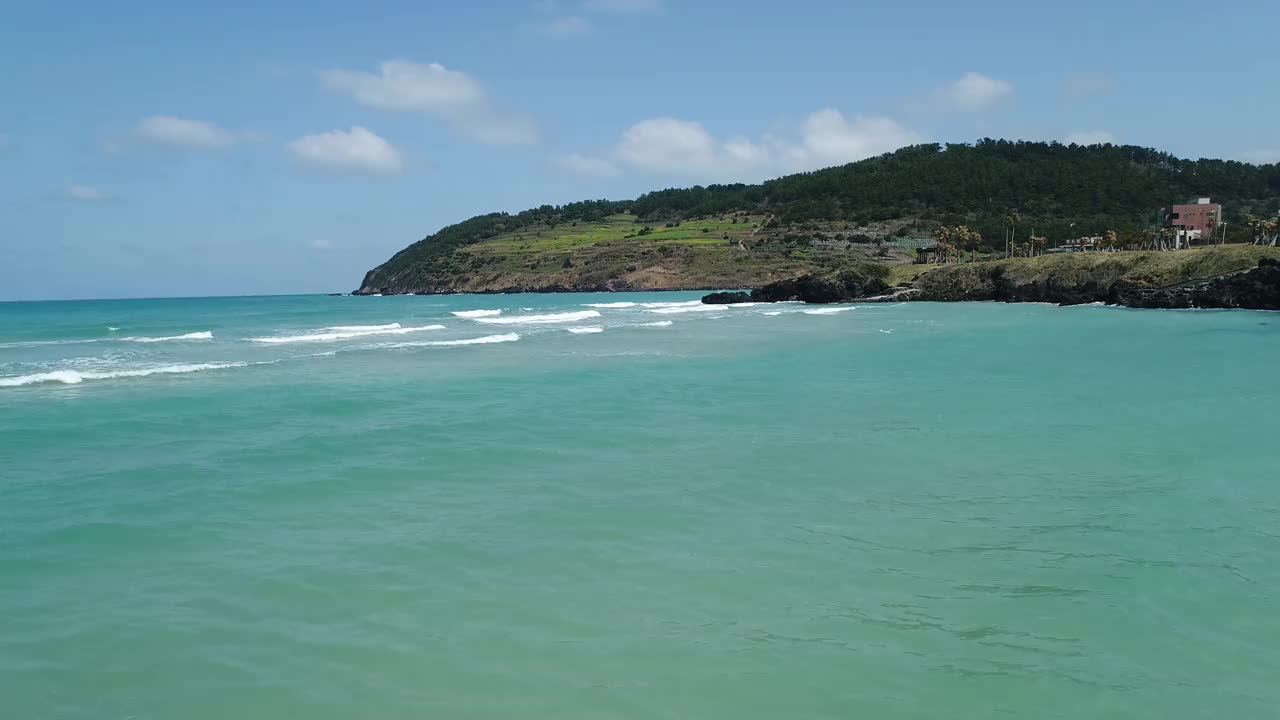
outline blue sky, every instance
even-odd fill
[[[1122,142],[1157,147],[1180,155],[1280,161],[1280,97],[1273,88],[1280,71],[1280,5],[1272,0],[1034,3],[628,0],[536,0],[532,2],[157,2],[25,3],[4,10],[0,37],[0,299],[324,292],[353,290],[364,272],[416,238],[475,214],[598,197],[627,198],[655,188],[719,181],[748,181],[854,160],[920,141],[970,141],[984,137]],[[1170,89],[1184,82],[1200,88],[1184,95]]]

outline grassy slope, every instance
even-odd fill
[[[750,287],[801,274],[819,266],[835,267],[868,258],[874,251],[870,247],[830,248],[772,242],[761,228],[765,216],[740,214],[686,220],[673,227],[652,224],[650,233],[639,234],[645,226],[630,215],[619,214],[597,223],[577,223],[529,228],[500,235],[454,250],[456,262],[470,271],[450,279],[449,291],[498,291],[519,288],[573,288],[656,289]],[[901,262],[903,255],[889,257]]]
[[[1162,252],[1147,251],[1050,255],[1032,258],[1018,258],[992,262],[982,262],[939,267],[920,276],[915,284],[926,291],[947,294],[982,294],[991,284],[992,272],[1001,267],[1004,271],[1004,276],[1015,285],[1048,285],[1060,287],[1078,286],[1091,281],[1106,286],[1118,283],[1125,286],[1159,288],[1202,278],[1206,278],[1254,267],[1262,257],[1280,258],[1280,249],[1242,245],[1225,245],[1180,251]]]

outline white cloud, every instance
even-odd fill
[[[627,129],[617,147],[616,155],[624,163],[642,169],[665,174],[738,176],[760,164],[766,158],[766,151],[745,139],[737,138],[722,142],[716,139],[699,123],[668,117],[660,117],[639,122]]]
[[[68,188],[67,196],[71,199],[76,201],[91,202],[105,200],[107,195],[95,187],[80,185],[73,185]]]
[[[601,157],[584,155],[577,153],[571,153],[556,158],[554,162],[558,168],[568,173],[588,177],[613,177],[619,175],[620,171],[616,164],[608,159]]]
[[[148,142],[175,147],[194,149],[218,149],[230,146],[237,141],[233,133],[210,123],[171,116],[150,116],[142,120],[137,127],[138,136]]]
[[[334,248],[334,243],[328,238],[317,238],[312,240],[309,244],[312,249],[319,250],[328,250]]]
[[[1089,146],[1092,145],[1113,144],[1117,144],[1117,138],[1111,133],[1104,130],[1088,130],[1086,131],[1077,131],[1068,133],[1064,141],[1068,144],[1073,144]]]
[[[576,153],[558,158],[556,165],[567,172],[582,175],[604,176],[618,174],[623,167],[657,174],[691,177],[718,182],[760,178],[768,175],[810,170],[857,161],[923,141],[921,136],[885,116],[855,116],[850,120],[834,109],[824,109],[811,114],[803,124],[796,138],[765,137],[757,142],[743,137],[717,138],[698,122],[669,117],[654,118],[639,122],[627,129],[611,152],[603,155],[587,156]]]
[[[382,110],[427,113],[441,118],[457,132],[480,142],[491,144],[532,144],[538,141],[538,132],[534,122],[522,115],[498,110],[480,84],[464,72],[449,69],[439,63],[421,64],[403,60],[393,60],[381,63],[377,73],[346,70],[331,70],[321,73],[322,83],[331,89],[349,95],[360,104]]]
[[[639,12],[657,10],[661,4],[661,0],[585,0],[584,5],[587,9],[611,12]]]
[[[550,21],[539,26],[539,31],[548,36],[562,38],[583,36],[591,34],[593,30],[592,24],[585,19],[577,16],[567,16]]]
[[[395,174],[401,171],[402,163],[399,151],[386,140],[363,127],[355,126],[349,131],[336,130],[302,137],[290,143],[287,148],[299,164],[312,168],[337,172],[375,174]]]
[[[959,111],[972,112],[984,110],[1013,95],[1014,89],[1011,83],[974,72],[967,72],[959,79],[935,91],[934,96],[935,103],[944,108]]]
[[[1068,95],[1075,97],[1085,97],[1110,94],[1114,90],[1115,84],[1114,79],[1106,73],[1094,72],[1068,72],[1064,79],[1064,87]]]
[[[800,144],[784,148],[784,163],[788,170],[796,171],[809,170],[861,160],[921,142],[921,137],[890,118],[881,116],[855,116],[850,122],[836,109],[824,109],[811,114],[804,124]]]

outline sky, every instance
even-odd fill
[[[861,159],[917,142],[971,142],[982,137],[1137,144],[1189,156],[1280,162],[1280,39],[1280,4],[1272,0],[1076,2],[1071,3],[819,0],[616,0],[277,2],[135,0],[125,3],[12,3],[0,16],[0,300],[349,292],[372,267],[413,241],[474,214],[599,198],[626,199],[657,188],[762,179]]]

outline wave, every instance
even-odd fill
[[[206,340],[213,339],[213,334],[209,331],[202,331],[173,336],[155,337],[129,337],[119,338],[120,341],[147,343],[193,340]]]
[[[277,336],[249,338],[250,341],[268,344],[279,344],[335,341],[377,335],[396,335],[424,331],[445,329],[444,325],[434,325],[410,327],[400,327],[397,323],[395,327],[386,327],[382,329],[374,329],[339,331],[288,336]]]
[[[679,305],[656,308],[647,311],[654,314],[679,314],[693,312],[724,312],[725,306],[721,305],[703,304],[699,302],[695,305]]]
[[[332,326],[324,329],[337,332],[356,332],[380,330],[397,329],[403,327],[398,323],[391,323],[380,325],[363,325],[341,326]]]
[[[757,306],[768,303],[747,302],[742,303],[732,303],[727,305],[728,307],[733,308],[748,308]]]
[[[693,300],[689,301],[667,302],[653,302],[641,303],[641,307],[652,308],[684,307],[689,306],[703,305],[702,304],[701,300]]]
[[[836,307],[834,308],[826,308],[806,310],[801,311],[805,314],[814,315],[826,315],[839,313],[856,309],[852,307]]]
[[[469,318],[490,317],[500,315],[503,311],[500,309],[482,309],[478,310],[455,311],[450,314],[460,318]]]
[[[600,308],[604,309],[613,308],[628,308],[637,306],[639,303],[623,301],[624,302],[598,303],[593,303],[585,304],[584,307]]]
[[[584,326],[582,327],[573,327],[567,328],[567,331],[574,334],[592,334],[604,332],[604,328],[599,326]]]
[[[0,348],[28,347],[41,346],[83,344],[109,342],[155,343],[160,342],[197,340],[208,340],[214,338],[211,331],[199,331],[180,335],[152,337],[144,336],[110,337],[75,339],[20,341],[5,343],[0,343]],[[119,328],[107,328],[112,332]]]
[[[515,333],[492,335],[474,338],[449,340],[410,342],[371,346],[378,348],[432,347],[461,346],[513,342],[520,340],[520,335]]]
[[[120,329],[121,328],[117,327],[108,326],[107,329],[108,331],[113,332],[119,331]]]
[[[43,383],[79,384],[88,380],[95,380],[143,377],[160,374],[182,374],[210,370],[243,367],[248,363],[234,362],[232,363],[215,363],[181,364],[139,369],[98,372],[91,371],[61,370],[15,377],[0,378],[0,387],[15,387]]]
[[[600,313],[595,310],[535,315],[503,317],[490,317],[476,318],[477,322],[492,324],[551,324],[569,322],[574,322],[590,318],[600,317]]]
[[[763,312],[762,315],[769,316],[778,316],[784,314],[780,311],[769,311],[767,312]]]
[[[640,324],[639,327],[665,327],[673,325],[673,321],[668,320],[660,321]]]

